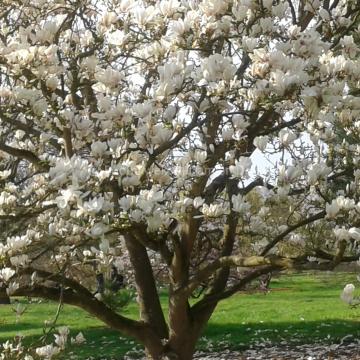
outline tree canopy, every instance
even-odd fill
[[[112,327],[142,343],[152,359],[175,355],[182,360],[191,359],[198,338],[219,301],[232,295],[250,281],[273,270],[292,269],[331,269],[341,262],[358,259],[357,243],[360,238],[359,217],[359,129],[360,95],[357,90],[360,78],[359,41],[359,3],[347,0],[237,0],[163,0],[159,1],[105,0],[5,0],[0,3],[0,278],[9,294],[42,297],[80,306]],[[130,276],[136,287],[140,321],[127,319],[107,303],[105,293],[114,290],[115,276]],[[154,268],[164,268],[169,298],[168,323],[160,305]],[[324,225],[328,237],[314,241],[308,233]],[[246,269],[235,282],[228,281],[231,268]],[[202,295],[190,307],[189,298],[202,288]],[[112,281],[112,288],[100,283],[100,273]],[[289,251],[289,244],[296,244],[296,251]]]

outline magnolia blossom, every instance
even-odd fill
[[[311,185],[314,185],[318,180],[326,178],[326,176],[328,176],[331,171],[331,170],[325,163],[321,162],[321,163],[311,165],[309,170],[308,173],[308,180]]]
[[[14,256],[10,257],[10,261],[12,265],[12,266],[17,267],[22,267],[26,266],[29,261],[29,256],[26,254],[20,254],[22,255]]]
[[[336,200],[333,200],[331,204],[327,203],[326,206],[326,213],[328,218],[335,218],[338,213],[340,210],[340,208]]]
[[[355,287],[353,284],[347,284],[344,288],[340,296],[341,299],[345,302],[349,304],[352,304],[354,299],[354,295]]]
[[[56,90],[59,84],[59,79],[57,77],[53,76],[54,77],[49,77],[46,81],[46,86],[50,89],[48,90],[54,91]]]
[[[288,183],[293,181],[300,176],[302,172],[300,168],[299,167],[291,166],[286,167],[285,165],[282,165],[279,170],[279,174],[278,178],[279,182],[281,182]]]
[[[69,188],[60,191],[61,195],[62,196],[58,196],[55,200],[57,205],[60,209],[64,209],[71,203],[77,202],[78,199],[82,192],[73,187],[69,187]]]
[[[348,36],[344,36],[344,37],[340,42],[344,49],[344,52],[348,54],[350,58],[353,58],[358,53],[359,49],[355,43],[352,35]]]
[[[204,203],[205,201],[206,200],[200,197],[197,197],[193,199],[193,205],[196,209],[201,207]]]
[[[85,343],[86,341],[86,340],[82,332],[79,332],[76,336],[75,338],[71,338],[71,344],[75,344],[80,345]]]
[[[46,360],[50,360],[60,352],[60,348],[50,344],[51,345],[46,345],[42,347],[36,348],[36,354],[42,357]]]
[[[250,158],[246,157],[240,157],[239,159],[235,161],[235,165],[231,165],[229,168],[231,175],[235,178],[247,178],[248,176],[248,172],[252,166],[252,162]]]
[[[67,343],[67,339],[69,334],[69,330],[67,326],[66,328],[65,326],[58,329],[58,334],[54,334],[55,340],[56,345],[62,350],[66,348],[65,347]]]
[[[15,292],[20,286],[17,282],[11,282],[7,285],[6,292],[8,296],[12,296]]]
[[[102,210],[105,204],[105,200],[103,196],[102,198],[101,196],[97,198],[94,198],[84,203],[83,206],[84,211],[90,213],[97,213]]]
[[[204,204],[201,209],[203,214],[208,217],[218,217],[223,215],[224,213],[224,208],[219,204],[209,204],[211,205]]]
[[[257,136],[253,141],[254,146],[256,146],[260,151],[264,151],[265,150],[269,140],[269,137],[267,136]]]
[[[21,235],[23,236],[19,236],[9,237],[7,240],[7,244],[8,250],[12,253],[14,253],[22,249],[31,243],[31,240],[25,235]]]
[[[360,229],[355,227],[353,227],[349,229],[349,233],[350,237],[357,241],[360,241]]]
[[[15,273],[16,272],[12,269],[7,267],[0,270],[0,279],[5,282],[8,282]]]
[[[205,0],[201,2],[200,7],[203,12],[208,16],[213,16],[221,14],[225,12],[228,6],[228,1],[218,0]]]
[[[242,214],[246,214],[250,209],[251,205],[245,201],[243,197],[239,194],[237,195],[233,195],[232,197],[233,209],[234,211]]]
[[[236,71],[236,67],[232,64],[228,58],[224,58],[222,55],[218,54],[210,55],[210,56],[202,62],[202,71],[204,79],[210,82],[211,81],[223,80],[228,81],[232,80],[234,76]]]
[[[346,240],[346,241],[350,239],[350,234],[348,230],[344,228],[335,228],[333,231],[337,240]]]
[[[105,153],[107,149],[107,144],[99,141],[95,142],[91,145],[91,152],[93,156],[98,157],[102,157]]]
[[[105,69],[99,69],[95,74],[95,79],[106,86],[107,88],[112,89],[119,87],[123,78],[123,77],[120,72],[109,67]]]
[[[173,132],[172,130],[161,126],[162,125],[156,125],[153,130],[154,132],[154,136],[152,136],[152,139],[151,139],[154,144],[161,144],[166,142],[172,138]]]
[[[279,133],[279,140],[282,145],[287,146],[293,142],[297,137],[291,130],[286,129],[282,129]]]
[[[103,236],[106,231],[108,230],[108,226],[102,223],[97,223],[93,225],[90,231],[90,235],[93,237],[99,237]]]

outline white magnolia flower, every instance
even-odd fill
[[[352,238],[357,241],[360,241],[360,229],[355,227],[351,227],[353,228],[350,228],[348,232],[349,232],[351,238]]]
[[[70,331],[68,327],[66,326],[62,326],[57,329],[57,330],[59,334],[60,335],[66,337],[68,336]]]
[[[224,213],[224,209],[221,205],[217,204],[209,204],[211,205],[204,204],[202,207],[202,213],[206,216],[211,218],[212,217],[218,217],[223,215]]]
[[[353,35],[349,35],[343,37],[340,42],[343,47],[344,51],[344,52],[348,54],[350,58],[353,58],[358,53],[359,49],[355,43],[354,40]]]
[[[133,196],[128,195],[123,197],[119,200],[119,205],[125,212],[129,210],[134,204],[135,206],[135,197]]]
[[[203,60],[201,67],[203,76],[204,79],[209,82],[221,80],[228,81],[232,80],[234,78],[236,71],[236,67],[228,58],[224,58],[221,54],[214,54]]]
[[[21,236],[8,237],[7,242],[8,249],[12,251],[13,252],[15,252],[22,249],[31,243],[31,240],[25,235]]]
[[[325,163],[321,162],[321,163],[311,165],[309,170],[308,173],[308,181],[310,185],[315,185],[318,180],[323,179],[324,179],[330,174],[331,170]]]
[[[355,207],[355,203],[354,199],[352,199],[342,196],[340,196],[336,198],[336,202],[338,206],[342,209],[347,210],[347,211],[352,209]]]
[[[355,287],[353,284],[347,284],[344,288],[340,296],[341,299],[345,302],[349,304],[353,304],[352,303],[354,299],[354,295]]]
[[[3,170],[5,171],[0,171],[0,180],[3,180],[7,178],[11,175],[11,170]]]
[[[264,151],[265,150],[269,140],[269,137],[267,136],[257,136],[259,137],[255,137],[253,141],[254,146],[256,146],[260,151]]]
[[[102,223],[96,223],[91,229],[90,233],[92,237],[100,237],[105,234],[105,232],[109,229],[107,228],[109,227]]]
[[[223,14],[227,9],[229,5],[229,1],[219,0],[203,0],[199,5],[200,9],[208,16],[214,16]]]
[[[203,205],[205,201],[206,200],[200,197],[195,197],[193,201],[193,204],[196,209],[200,208]]]
[[[9,283],[6,289],[6,292],[8,296],[12,296],[19,287],[19,284],[16,282],[12,282],[10,283]]]
[[[158,209],[157,211],[154,211],[154,213],[146,218],[147,224],[147,230],[150,232],[154,232],[158,231],[161,226],[166,222],[167,216],[164,214]]]
[[[79,332],[76,336],[75,338],[71,338],[71,344],[75,344],[80,345],[86,342],[86,340],[82,332]]]
[[[123,31],[118,29],[108,34],[108,38],[109,44],[115,45],[118,46],[122,46],[126,38],[126,33]]]
[[[170,140],[173,134],[173,132],[171,129],[164,127],[161,125],[156,125],[153,129],[154,135],[151,139],[152,143],[155,144],[159,145],[165,143]]]
[[[65,209],[68,205],[70,203],[76,203],[81,194],[81,191],[76,190],[75,186],[71,186],[68,188],[59,192],[61,192],[61,196],[56,197],[55,201],[57,205],[60,209]]]
[[[349,240],[350,238],[350,234],[348,230],[344,228],[334,228],[333,231],[337,240],[341,241],[342,240]]]
[[[130,212],[130,217],[132,221],[137,222],[141,222],[143,219],[143,212],[141,210],[137,209],[134,210]]]
[[[222,138],[226,141],[227,141],[231,140],[234,134],[234,130],[231,128],[225,128],[227,129],[223,129],[222,134]]]
[[[244,130],[249,126],[249,122],[246,120],[244,116],[240,114],[237,114],[232,117],[232,122],[234,126],[237,130],[243,131]]]
[[[161,99],[165,98],[170,95],[174,93],[176,90],[180,88],[184,80],[184,75],[185,75],[183,63],[177,59],[166,63],[163,65],[158,67],[158,71],[160,79],[159,80],[159,86],[156,92],[157,96]],[[161,128],[163,126],[157,125]]]
[[[5,282],[8,282],[10,279],[15,273],[16,272],[12,269],[8,267],[0,270],[0,279]]]
[[[105,203],[105,201],[104,197],[100,196],[101,197],[94,198],[88,201],[83,204],[83,208],[86,213],[96,213],[100,212],[103,208]]]
[[[197,149],[194,153],[194,160],[200,163],[201,164],[205,162],[207,158],[208,155],[206,151],[199,150]]]
[[[279,140],[282,145],[287,146],[293,142],[297,137],[291,130],[287,129],[281,129],[279,133]]]
[[[168,31],[169,36],[175,38],[181,38],[184,34],[185,33],[191,29],[191,23],[188,21],[184,20],[180,18],[180,19],[175,20],[170,22],[169,24]]]
[[[59,84],[59,80],[56,76],[52,76],[46,79],[46,85],[49,90],[54,91],[56,90]]]
[[[17,267],[24,267],[28,264],[29,260],[29,258],[27,254],[21,254],[23,255],[14,256],[10,257],[10,262],[12,266]]]
[[[55,340],[56,345],[61,349],[65,349],[69,332],[69,330],[67,327],[63,327],[58,329],[59,333],[60,334],[54,334]]]
[[[340,210],[340,206],[338,204],[336,200],[333,200],[331,204],[327,203],[326,206],[326,211],[327,217],[332,219],[336,217],[336,216]]]
[[[250,209],[251,205],[247,202],[245,200],[242,195],[238,194],[239,195],[233,195],[231,201],[232,199],[233,207],[233,211],[243,214],[246,214]]]
[[[92,142],[91,148],[91,152],[94,157],[102,157],[105,153],[108,147],[106,143],[106,142],[97,141],[93,143]]]
[[[11,206],[15,204],[16,202],[16,197],[12,194],[9,193],[5,191],[2,191],[0,194],[0,207],[3,206]]]
[[[169,121],[171,121],[175,116],[177,112],[177,108],[175,106],[171,105],[169,105],[164,111],[163,116],[164,120]]]
[[[179,8],[180,4],[177,0],[161,0],[158,6],[162,15],[165,16],[169,17],[173,15],[177,10]]]
[[[95,74],[95,79],[100,83],[104,84],[107,88],[111,89],[115,89],[119,87],[123,79],[123,75],[119,72],[109,67],[105,69],[99,69]],[[97,88],[95,84],[95,90],[101,90],[101,88]]]
[[[239,159],[235,161],[235,165],[231,165],[229,168],[231,175],[235,178],[247,178],[248,176],[248,171],[250,170],[252,163],[251,159],[248,157],[240,157]]]
[[[50,360],[60,352],[60,348],[50,344],[51,345],[46,345],[42,347],[36,348],[36,354],[40,356],[41,357],[45,358],[45,360]]]
[[[289,241],[294,244],[301,245],[299,246],[303,246],[305,245],[305,241],[303,237],[299,234],[293,233],[295,234],[293,234],[289,237]]]

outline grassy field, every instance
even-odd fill
[[[345,284],[351,282],[356,284],[356,274],[332,273],[320,274],[289,274],[272,280],[270,293],[266,295],[262,293],[240,293],[221,303],[218,308],[199,343],[199,349],[231,348],[236,349],[248,347],[257,343],[298,343],[337,342],[343,337],[350,334],[360,339],[360,308],[350,308],[339,299],[340,293]],[[115,358],[119,359],[126,353],[135,355],[141,347],[132,340],[120,337],[118,333],[104,328],[101,323],[77,308],[65,306],[60,315],[57,325],[69,325],[72,337],[82,330],[87,340],[87,345],[69,347],[65,359],[87,359],[93,355],[93,359]],[[0,306],[0,341],[2,342],[20,333],[26,336],[32,343],[42,334],[44,321],[53,319],[58,305],[52,303],[30,304],[27,310],[16,324],[16,318],[11,306]],[[136,319],[137,315],[135,304],[131,304],[124,309],[122,313]],[[166,309],[166,296],[161,301]]]

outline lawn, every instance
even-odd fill
[[[219,305],[199,343],[199,349],[208,349],[228,348],[237,349],[246,348],[257,343],[296,343],[337,342],[349,333],[360,339],[360,308],[350,308],[339,299],[339,294],[346,283],[352,282],[356,284],[356,275],[343,273],[322,273],[320,274],[289,274],[272,280],[270,293],[266,295],[262,293],[239,293]],[[69,325],[72,337],[81,330],[87,339],[87,345],[70,347],[64,359],[87,359],[96,354],[93,359],[100,359],[122,358],[125,353],[137,354],[140,347],[133,340],[120,337],[118,333],[104,328],[101,323],[79,309],[66,305],[60,314],[57,325]],[[31,304],[17,324],[12,306],[0,306],[0,341],[4,341],[20,333],[28,337],[28,341],[34,342],[42,334],[44,321],[53,319],[56,312],[57,304],[45,302],[40,304]],[[123,314],[135,318],[137,314],[135,304],[131,304],[123,310]],[[166,296],[162,296],[162,302],[166,309]]]

